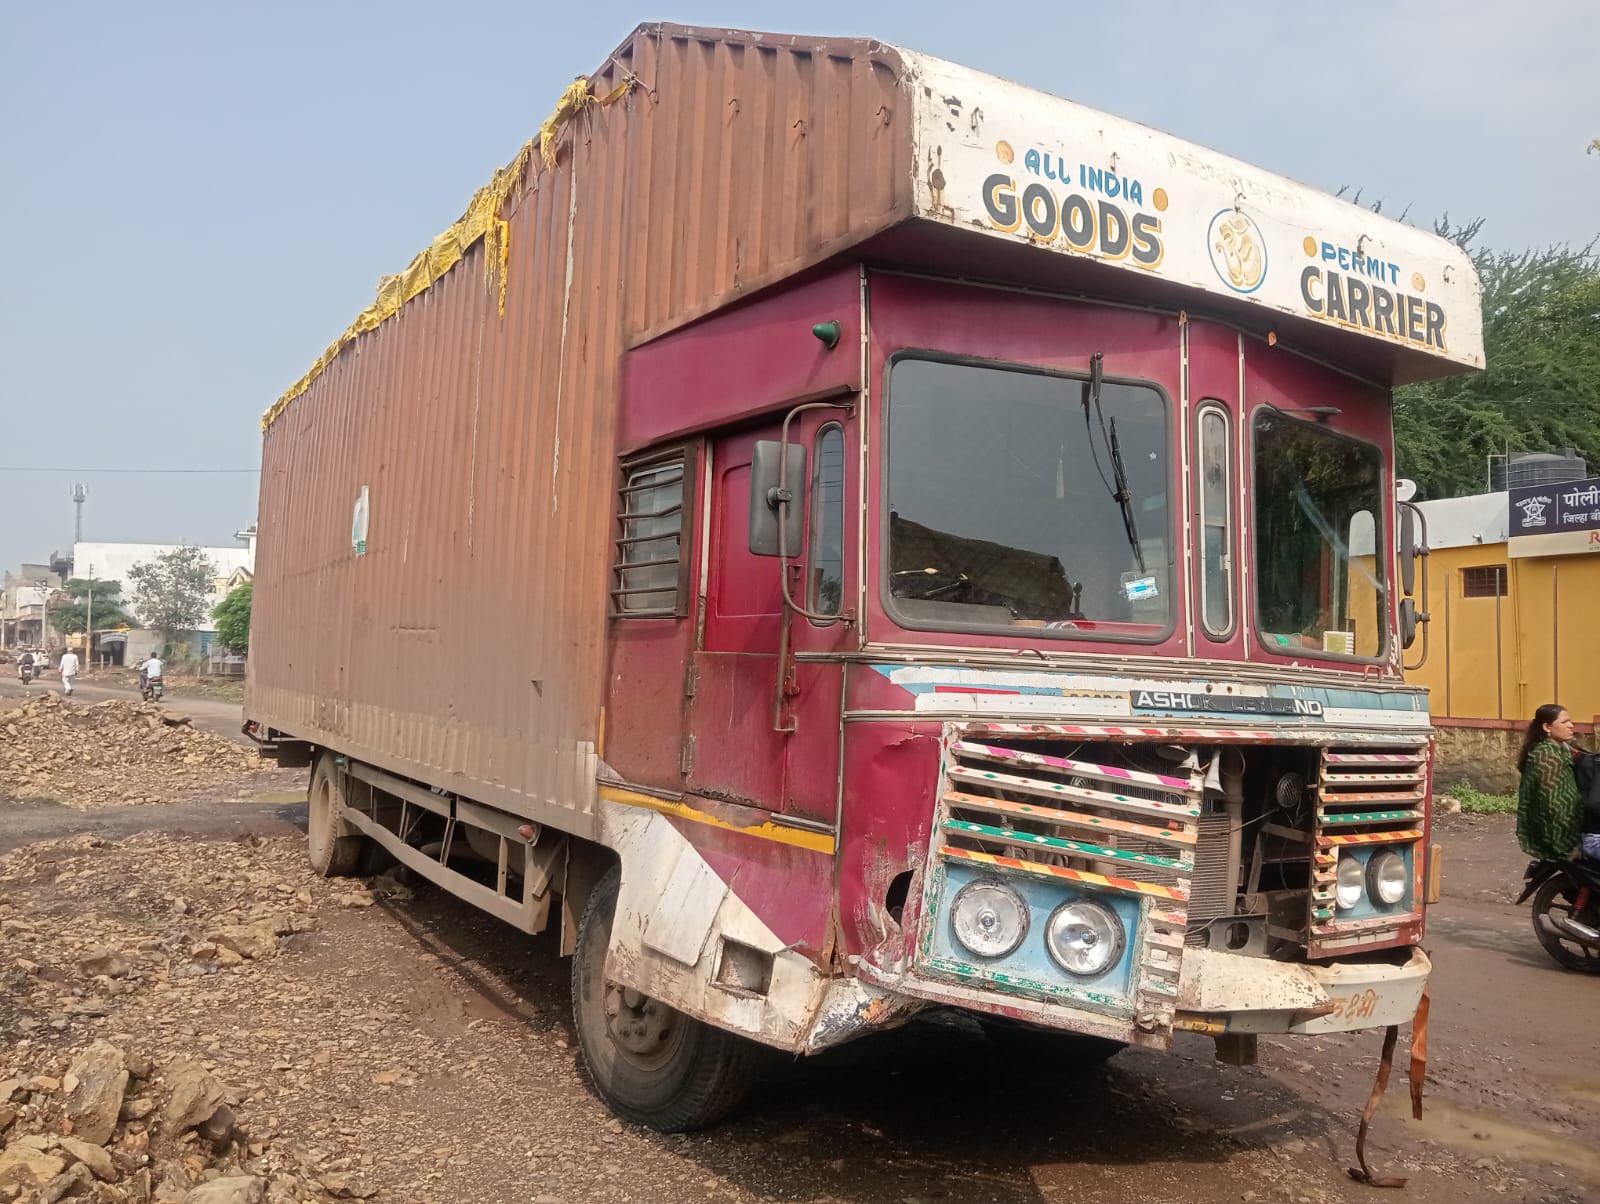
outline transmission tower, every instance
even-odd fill
[[[71,490],[71,496],[76,508],[75,531],[75,544],[82,542],[83,532],[82,521],[84,503],[88,495],[88,489],[86,485],[81,483],[75,483]]]

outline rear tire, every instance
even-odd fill
[[[1600,950],[1591,949],[1572,938],[1548,931],[1542,922],[1546,916],[1576,916],[1571,901],[1564,895],[1565,879],[1559,873],[1541,884],[1532,900],[1533,927],[1539,942],[1552,959],[1567,969],[1582,973],[1600,974]]]
[[[325,752],[318,760],[312,774],[309,792],[308,853],[312,867],[321,877],[347,877],[358,874],[366,852],[367,839],[341,817],[346,798],[347,774],[338,767],[334,754]]]
[[[1085,1071],[1098,1067],[1127,1048],[1126,1043],[1102,1037],[1035,1028],[1024,1024],[998,1020],[980,1020],[980,1025],[987,1039],[1003,1054],[1020,1060],[1024,1065],[1040,1066],[1052,1071],[1070,1073]]]
[[[753,1076],[758,1047],[750,1041],[704,1023],[633,990],[620,988],[606,981],[604,971],[620,883],[620,868],[614,867],[594,886],[580,921],[572,967],[574,1023],[586,1071],[602,1099],[617,1115],[660,1132],[681,1132],[706,1127],[723,1118],[741,1101]]]

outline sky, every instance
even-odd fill
[[[86,483],[85,539],[232,544],[232,533],[255,519],[258,480],[254,472],[115,472],[111,469],[252,469],[260,462],[259,416],[371,299],[379,276],[397,271],[462,211],[470,195],[535,132],[568,81],[596,69],[637,23],[655,21],[875,38],[956,61],[1159,128],[1332,192],[1346,185],[1425,225],[1439,215],[1484,219],[1482,242],[1500,248],[1589,240],[1600,232],[1600,157],[1584,150],[1600,133],[1600,28],[1589,0],[1344,0],[1339,5],[1236,0],[977,6],[934,2],[800,7],[747,0],[650,7],[595,0],[576,5],[275,0],[271,3],[0,2],[0,228],[7,236],[0,311],[0,569],[69,549],[73,536],[72,483]]]

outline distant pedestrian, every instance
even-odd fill
[[[1582,805],[1574,767],[1574,755],[1570,746],[1575,730],[1567,710],[1557,703],[1539,706],[1528,728],[1517,762],[1520,778],[1516,829],[1519,843],[1525,853],[1540,860],[1564,860],[1572,856],[1580,845]]]
[[[80,663],[76,653],[69,649],[63,655],[59,663],[59,670],[63,691],[66,696],[72,696],[74,682],[80,668]]]

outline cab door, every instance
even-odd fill
[[[854,592],[854,526],[846,523],[853,487],[846,479],[853,441],[842,411],[823,409],[799,414],[789,425],[789,442],[805,450],[804,469],[789,488],[805,513],[802,536],[788,558],[786,574],[778,558],[750,551],[752,468],[757,443],[781,440],[781,418],[712,439],[709,477],[711,520],[700,640],[694,656],[686,790],[702,798],[767,810],[805,824],[833,822],[836,811],[842,666],[827,657],[853,640],[852,627],[830,619],[846,610]],[[785,611],[784,580],[791,601],[824,617],[814,621]]]

